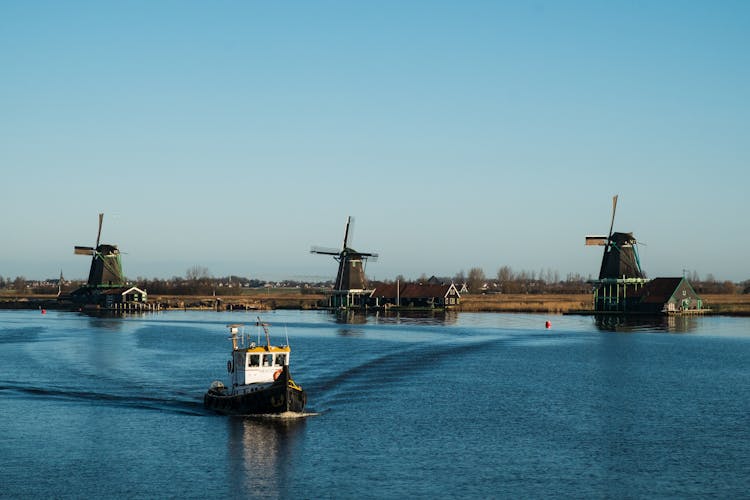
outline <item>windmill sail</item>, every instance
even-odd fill
[[[609,239],[609,245],[605,248],[600,271],[600,279],[610,278],[614,279],[625,278],[643,278],[645,277],[640,265],[636,244],[637,242],[632,233],[628,233],[614,232]]]
[[[594,235],[585,237],[585,245],[590,246],[604,246],[604,248],[600,270],[599,279],[644,278],[645,276],[641,268],[637,248],[637,241],[633,233],[613,232],[618,196],[614,195],[610,228],[607,236]]]
[[[359,252],[353,249],[349,246],[353,227],[353,217],[348,217],[346,222],[343,243],[341,250],[329,249],[317,247],[311,248],[311,253],[327,255],[332,255],[339,263],[338,270],[334,285],[334,289],[338,291],[363,290],[367,288],[367,281],[365,275],[365,264],[367,260],[377,260],[377,254],[368,252]]]
[[[106,244],[100,244],[103,219],[103,213],[100,213],[95,247],[85,246],[74,246],[74,254],[79,255],[90,255],[92,258],[87,285],[90,287],[118,287],[126,285],[122,269],[120,253],[116,245]]]

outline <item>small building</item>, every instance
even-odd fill
[[[145,304],[147,300],[147,293],[133,285],[132,287],[121,287],[108,289],[100,293],[100,295],[103,299],[100,303],[101,306],[109,309],[127,305]]]
[[[377,286],[370,295],[370,303],[372,307],[383,308],[397,307],[402,308],[429,308],[429,309],[454,307],[460,305],[460,295],[455,285],[451,283],[446,285],[440,284],[405,283],[401,284],[384,284]]]
[[[637,291],[637,302],[634,306],[637,312],[648,313],[668,313],[697,312],[703,310],[703,303],[701,298],[695,291],[686,278],[674,277],[653,278]]]
[[[97,287],[85,285],[68,294],[62,294],[58,296],[58,301],[64,304],[90,309],[99,309],[121,311],[150,310],[155,307],[147,302],[147,292],[134,286],[108,287]]]

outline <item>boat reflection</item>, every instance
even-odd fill
[[[285,494],[285,487],[290,481],[292,474],[292,457],[305,426],[305,417],[291,418],[255,418],[227,418],[229,427],[228,454],[231,481],[230,490],[236,498],[255,498],[261,493],[266,498],[283,498]]]
[[[627,333],[657,331],[673,333],[689,333],[696,330],[698,323],[698,317],[686,315],[655,315],[651,316],[635,315],[611,315],[594,315],[595,324],[598,329],[602,331]]]

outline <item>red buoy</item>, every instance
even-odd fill
[[[545,324],[546,329],[550,329],[551,327],[551,323],[548,319]]]
[[[41,314],[46,314],[46,309],[41,309]]]

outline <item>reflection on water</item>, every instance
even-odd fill
[[[158,317],[160,313],[154,312],[123,312],[104,310],[80,310],[77,314],[89,318],[89,323],[92,328],[119,329],[123,319],[145,319]]]
[[[355,311],[352,310],[336,312],[336,323],[349,324],[365,324],[369,321],[373,321],[380,324],[408,324],[431,325],[448,325],[456,323],[458,316],[458,312],[450,310],[448,311],[436,309],[438,310],[416,310],[412,311],[404,310],[379,310],[371,312]]]
[[[345,324],[363,324],[367,323],[367,314],[363,312],[359,311],[349,310],[339,310],[334,312],[335,318],[336,323]]]
[[[694,316],[682,315],[656,315],[652,316],[614,315],[594,315],[596,327],[601,331],[616,332],[636,332],[659,331],[673,333],[688,333],[696,330],[698,318]]]
[[[263,497],[276,498],[283,497],[284,487],[290,477],[292,464],[287,460],[295,454],[295,448],[305,426],[305,417],[291,418],[236,418],[226,418],[229,427],[228,448],[229,477],[232,484],[230,489],[238,498],[249,497]]]
[[[432,310],[434,311],[380,311],[375,314],[375,321],[381,324],[408,324],[431,325],[450,325],[456,323],[458,315],[457,311]]]
[[[118,331],[121,329],[123,324],[121,316],[106,315],[87,313],[80,313],[88,317],[88,325],[93,329],[99,330],[98,329]]]

